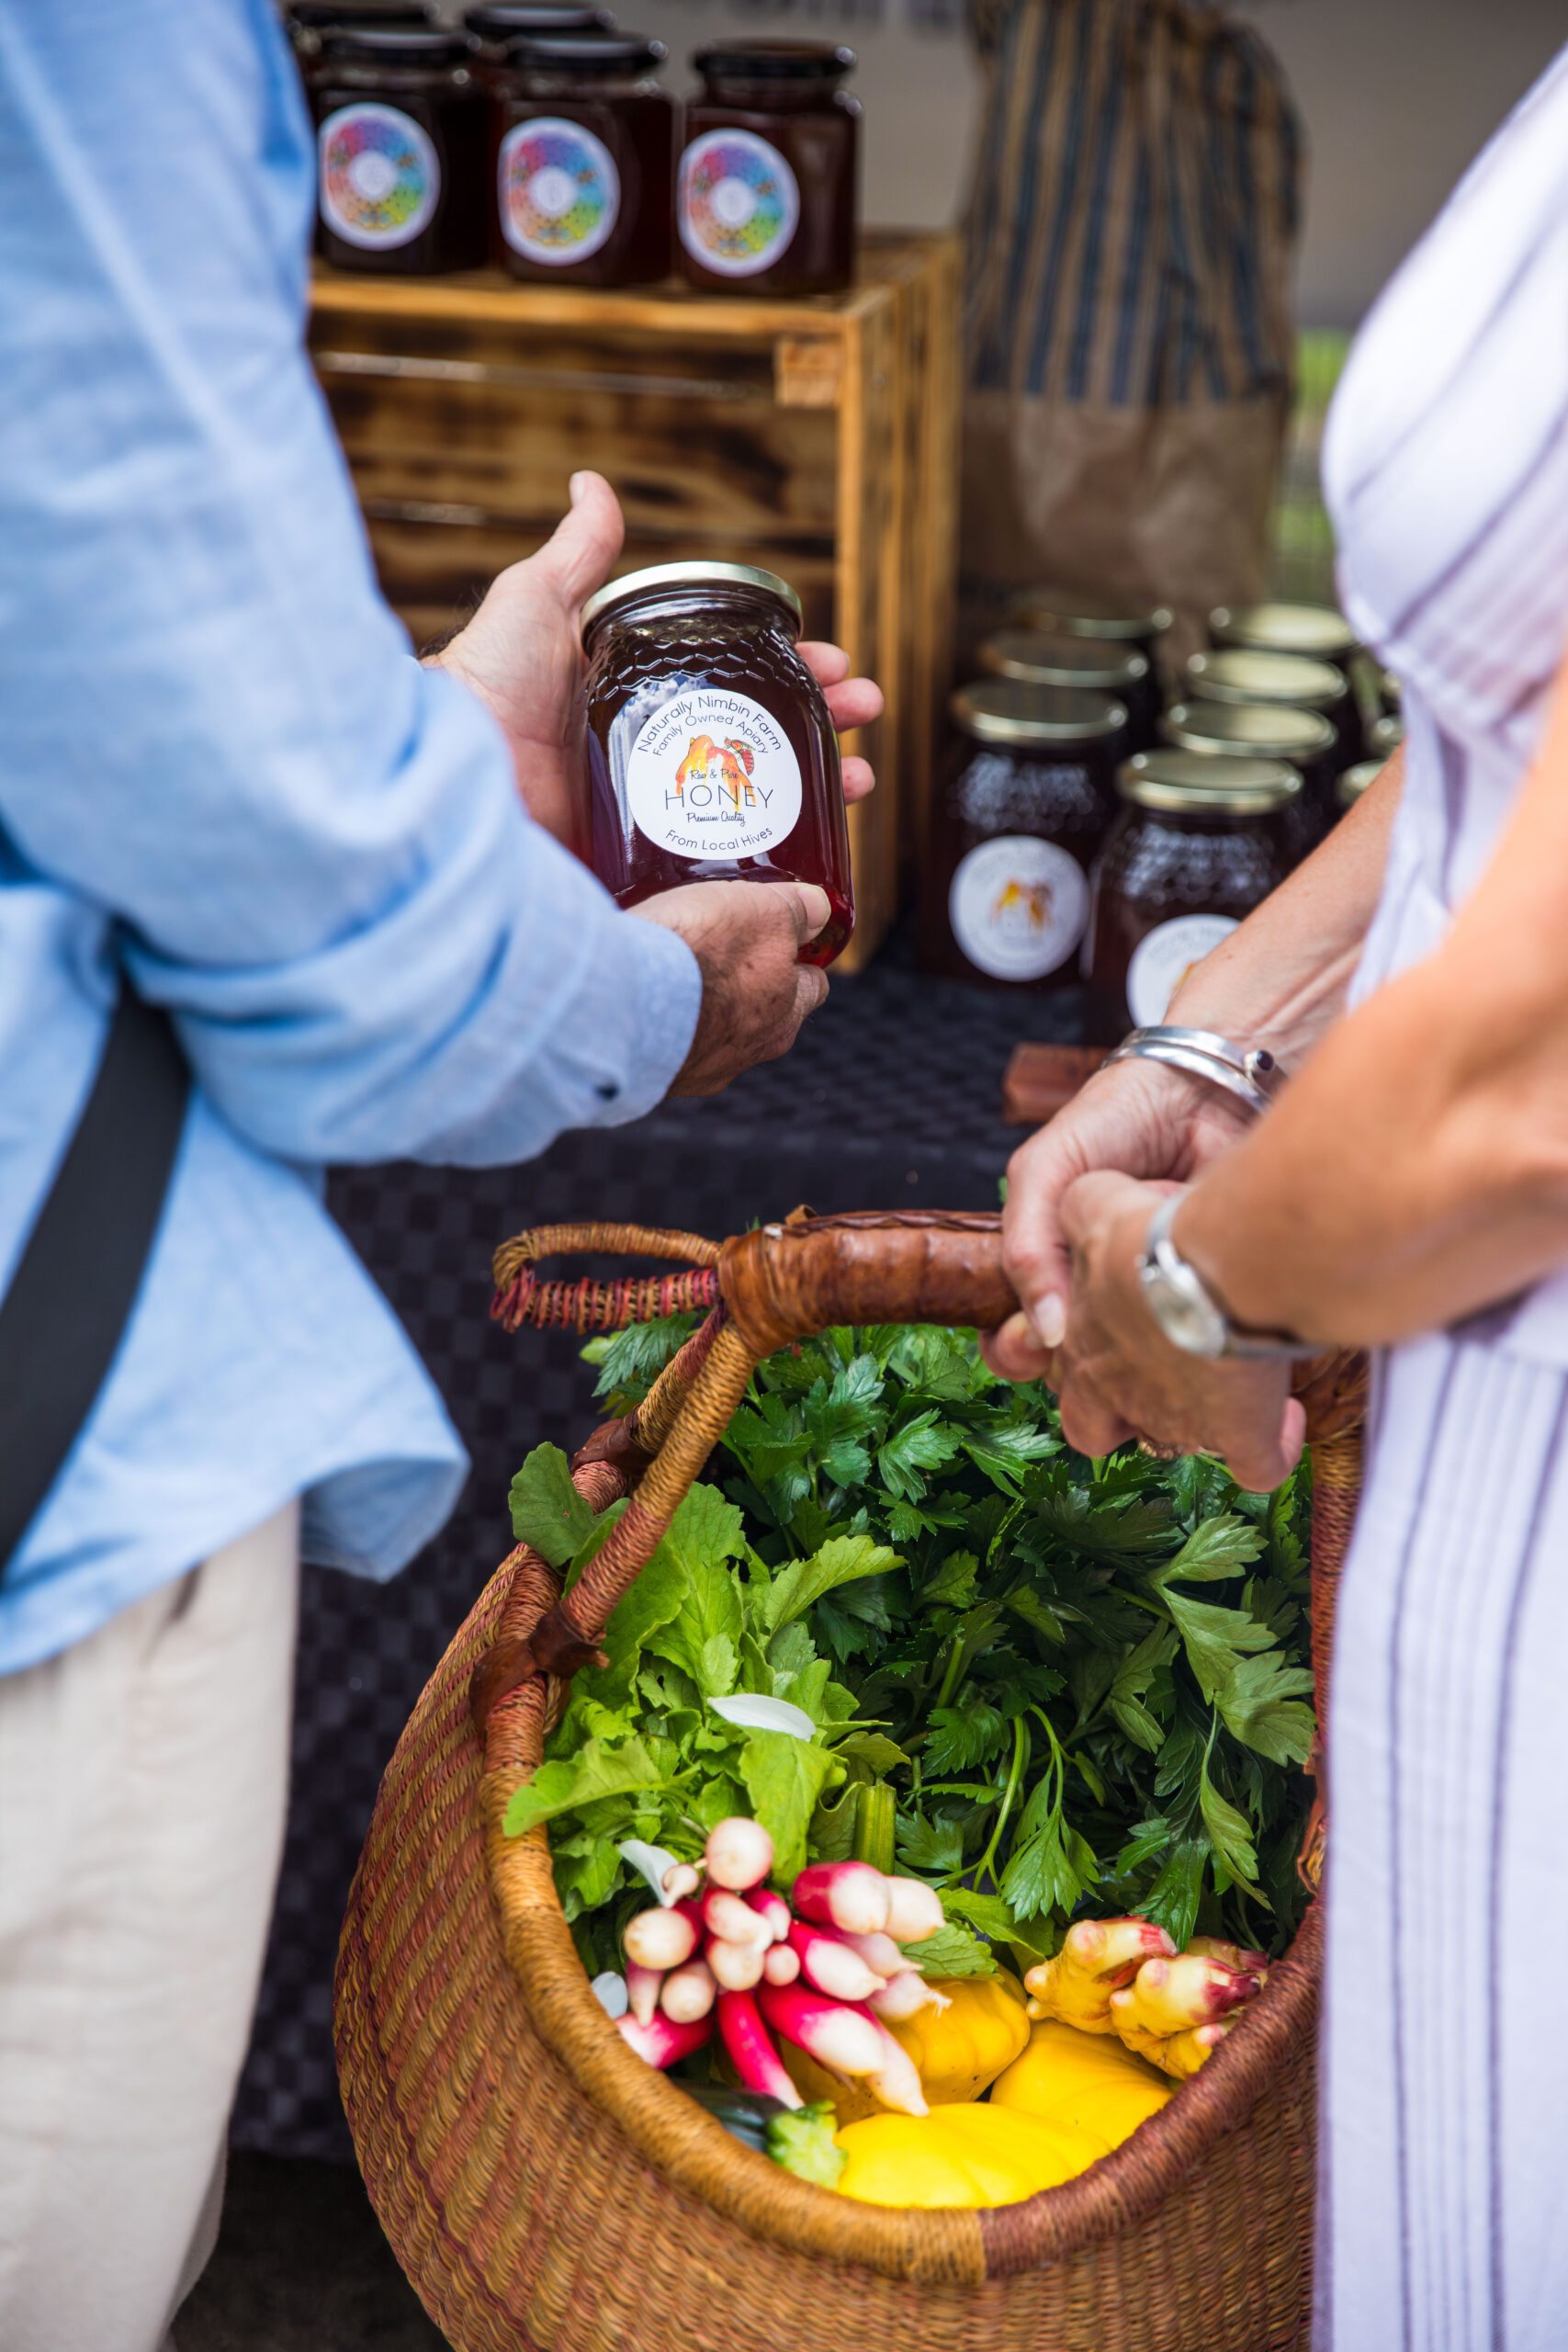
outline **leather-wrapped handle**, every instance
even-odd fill
[[[1015,1310],[1018,1300],[1002,1269],[1000,1219],[996,1213],[910,1211],[794,1218],[733,1238],[724,1244],[718,1261],[719,1291],[731,1322],[758,1358],[836,1325],[920,1323],[992,1328]]]

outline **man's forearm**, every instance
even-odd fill
[[[1391,829],[1404,778],[1403,751],[1317,851],[1196,969],[1173,1000],[1167,1019],[1269,1046],[1287,1069],[1299,1068],[1344,1010],[1346,996],[1382,887]]]

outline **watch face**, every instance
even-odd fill
[[[1195,1272],[1182,1263],[1174,1268],[1145,1259],[1140,1266],[1140,1277],[1148,1306],[1169,1341],[1188,1353],[1215,1359],[1224,1353],[1227,1330],[1223,1314],[1204,1291]]]

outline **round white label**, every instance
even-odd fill
[[[1194,914],[1172,919],[1156,928],[1140,942],[1131,959],[1126,983],[1128,1003],[1133,1023],[1139,1027],[1163,1023],[1170,1001],[1191,969],[1238,925],[1235,919],[1219,914]]]
[[[441,194],[441,168],[434,146],[423,129],[402,111],[379,103],[361,102],[339,109],[323,119],[318,133],[319,200],[321,218],[329,229],[349,244],[364,249],[390,249],[406,245],[427,228]]]
[[[1033,836],[1002,836],[982,842],[966,854],[954,871],[949,889],[949,918],[954,938],[970,962],[991,977],[1016,981],[1036,980],[1063,964],[1077,946],[1086,928],[1089,910],[1089,885],[1077,861],[1061,847]]]
[[[763,707],[745,695],[723,689],[694,688],[660,706],[641,727],[626,763],[626,798],[634,823],[648,839],[678,855],[699,860],[726,860],[758,855],[784,842],[796,826],[802,803],[801,775],[795,752],[784,730]]]
[[[615,164],[604,144],[582,125],[567,119],[539,116],[516,124],[502,140],[498,160],[499,218],[507,244],[529,260],[548,266],[567,266],[588,258],[602,248],[615,228],[620,211],[621,186]]]
[[[761,273],[779,260],[794,238],[799,217],[799,187],[788,162],[773,145],[756,134],[738,128],[704,132],[685,148],[680,164],[677,216],[682,243],[698,264],[719,276],[740,277]]]

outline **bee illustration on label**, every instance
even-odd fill
[[[1043,932],[1051,916],[1053,895],[1049,884],[1043,880],[1026,881],[1012,877],[1008,880],[995,900],[992,910],[992,920],[998,923],[1010,925],[1020,921],[1033,932]]]
[[[756,763],[753,749],[742,737],[727,738],[721,746],[705,732],[690,738],[688,751],[677,769],[675,799],[683,801],[686,783],[716,783],[720,791],[728,794],[735,809],[756,806],[756,793],[750,779]]]

